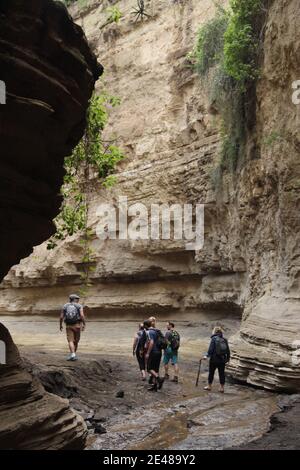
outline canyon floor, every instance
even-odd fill
[[[70,363],[66,361],[67,353],[65,334],[58,332],[58,320],[52,317],[2,317],[1,321],[8,326],[29,370],[39,377],[47,390],[69,399],[72,407],[83,416],[89,429],[87,449],[107,450],[128,449],[136,450],[143,449],[226,449],[230,448],[261,449],[299,448],[300,439],[299,426],[300,401],[299,396],[280,395],[228,382],[225,395],[219,394],[217,380],[212,393],[208,393],[203,390],[207,377],[207,364],[203,361],[199,387],[195,387],[199,357],[206,351],[212,327],[217,323],[223,326],[228,337],[235,332],[239,325],[239,317],[226,318],[217,313],[212,316],[203,314],[176,322],[176,328],[181,333],[182,345],[180,352],[181,375],[179,385],[167,381],[160,393],[150,393],[146,384],[140,380],[136,362],[131,353],[132,340],[138,321],[126,319],[104,320],[89,319],[86,331],[82,336],[78,362]],[[162,321],[157,325],[163,330],[166,323]]]

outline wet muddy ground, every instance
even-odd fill
[[[136,362],[132,355],[132,339],[136,326],[136,321],[90,321],[81,343],[78,363],[70,363],[65,360],[67,351],[64,334],[58,333],[58,320],[28,317],[10,318],[2,319],[9,328],[25,359],[29,369],[40,378],[47,390],[69,399],[72,407],[83,416],[89,429],[87,449],[206,449],[251,448],[256,445],[262,448],[281,448],[278,423],[286,413],[278,415],[270,426],[271,416],[280,411],[279,404],[282,397],[265,391],[234,384],[227,383],[225,395],[219,394],[217,380],[212,393],[203,390],[207,379],[207,364],[203,361],[199,386],[195,387],[199,356],[207,349],[210,330],[217,323],[222,323],[228,337],[238,328],[238,319],[226,320],[220,318],[213,320],[204,318],[179,322],[175,325],[183,338],[180,353],[181,376],[179,384],[166,381],[162,390],[156,393],[148,392],[148,385],[140,380]],[[164,321],[157,326],[164,328]],[[286,403],[291,403],[286,396]]]

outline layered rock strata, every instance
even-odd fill
[[[110,91],[121,98],[122,104],[112,112],[107,135],[116,134],[127,156],[118,169],[118,185],[108,192],[95,185],[90,216],[90,226],[96,229],[98,204],[107,201],[117,205],[119,195],[127,195],[129,204],[142,201],[148,208],[153,203],[205,203],[205,243],[202,251],[188,253],[182,244],[158,240],[154,243],[137,241],[93,240],[95,270],[92,275],[93,285],[86,300],[89,307],[97,315],[129,314],[139,319],[150,312],[165,313],[182,318],[219,308],[228,316],[234,311],[243,311],[241,331],[232,341],[233,354],[230,369],[233,376],[245,382],[273,389],[298,390],[300,386],[299,353],[300,329],[299,314],[299,186],[300,176],[299,107],[292,102],[292,83],[299,79],[299,2],[295,0],[275,0],[269,4],[262,46],[264,53],[256,98],[256,117],[244,159],[236,173],[225,172],[221,181],[216,178],[220,155],[219,117],[209,101],[209,79],[201,82],[189,65],[186,55],[193,47],[198,27],[212,18],[215,12],[213,3],[209,0],[191,0],[183,2],[146,2],[150,18],[144,21],[134,21],[131,1],[123,0],[116,3],[124,15],[120,23],[105,26],[108,2],[89,1],[86,9],[76,7],[72,10],[75,20],[84,28],[98,56],[105,49],[106,76],[110,86]],[[82,257],[79,239],[75,237],[63,243],[56,252],[49,254],[44,246],[37,248],[33,256],[12,269],[2,286],[2,312],[6,312],[8,305],[11,314],[56,312],[68,293],[80,286]]]
[[[0,340],[6,343],[6,365],[0,365],[0,449],[31,450],[82,449],[87,433],[83,418],[70,409],[69,401],[52,394],[46,392],[40,382],[25,370],[17,349],[7,329],[0,323]]]
[[[0,279],[4,276],[12,265],[31,253],[32,247],[48,238],[54,231],[53,219],[58,213],[61,201],[59,194],[64,172],[63,165],[64,157],[70,154],[84,133],[86,111],[95,83],[102,71],[95,56],[91,53],[82,29],[74,24],[66,9],[61,3],[50,0],[1,0],[0,5],[0,80],[6,84],[6,105],[0,105],[0,215],[1,219],[0,236]],[[19,354],[6,328],[0,323],[0,338],[2,350],[0,372],[0,449],[52,449],[81,448],[85,445],[86,428],[81,418],[71,410],[67,401],[46,393],[40,383],[24,370]]]
[[[6,83],[7,104],[0,107],[1,165],[0,213],[2,224],[0,235],[1,264],[0,277],[4,275],[12,265],[30,254],[32,247],[47,239],[54,231],[53,218],[57,215],[61,201],[59,191],[64,173],[63,166],[63,158],[70,153],[82,136],[85,125],[85,115],[87,104],[93,90],[95,81],[103,70],[90,51],[81,28],[73,23],[65,8],[61,3],[50,0],[33,0],[29,1],[3,0],[0,4],[0,79]]]

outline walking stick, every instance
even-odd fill
[[[199,380],[201,368],[202,360],[201,358],[199,361],[198,373],[197,374],[196,385],[194,386],[198,387]]]

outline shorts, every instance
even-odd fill
[[[66,328],[66,333],[68,342],[70,342],[79,343],[81,334],[81,325],[79,322],[78,324],[72,325],[67,325]]]
[[[164,353],[163,361],[164,365],[168,365],[170,361],[171,361],[173,365],[177,364],[178,362],[178,351],[174,351],[170,348],[167,348]]]
[[[148,372],[152,370],[153,370],[157,373],[159,373],[160,364],[161,360],[162,354],[161,352],[151,352],[150,355],[148,362],[147,367]]]

